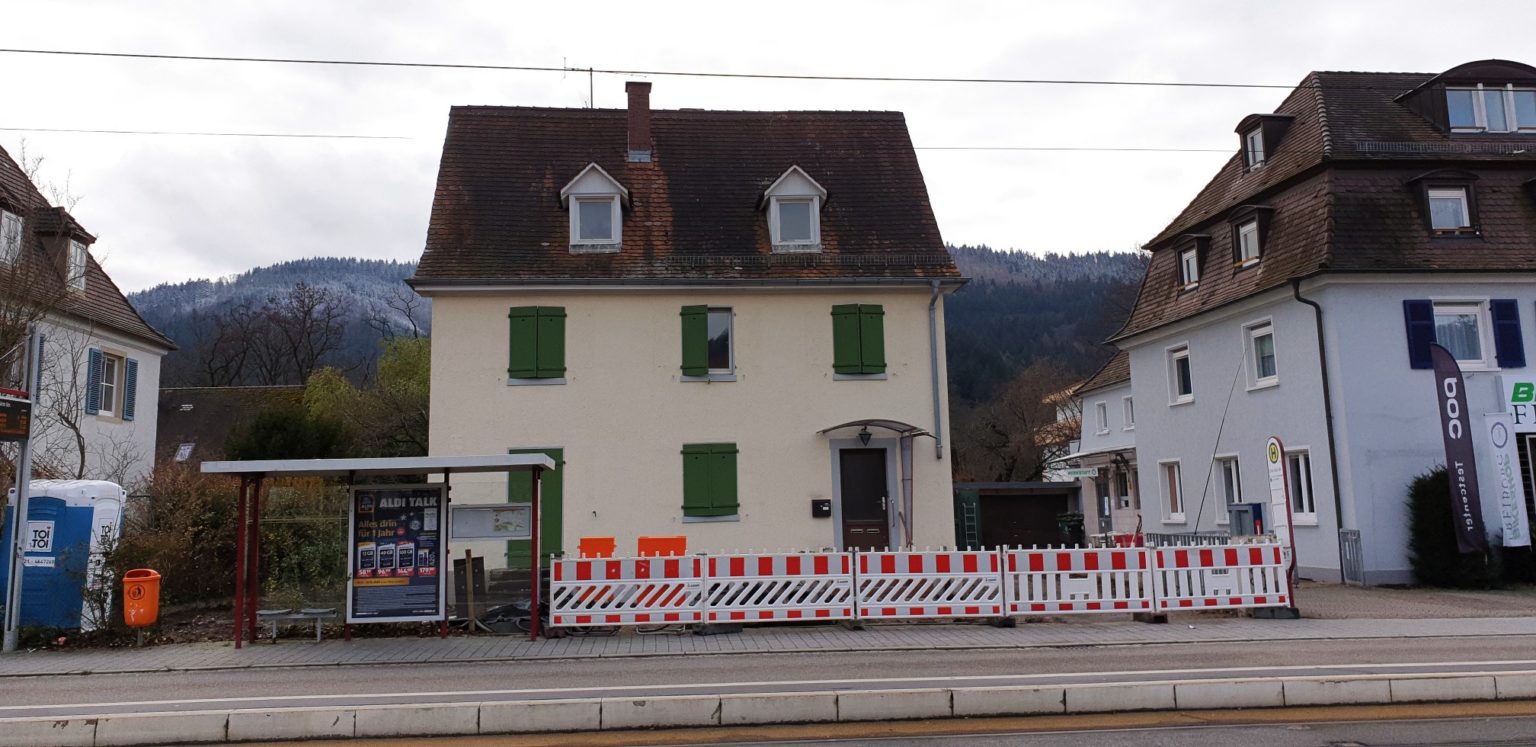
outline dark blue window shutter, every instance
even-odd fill
[[[101,351],[96,349],[89,349],[88,354],[87,379],[85,402],[85,409],[87,414],[94,415],[99,414],[100,408],[100,387],[103,375],[103,355]]]
[[[1524,368],[1525,359],[1517,301],[1512,299],[1495,299],[1490,302],[1490,307],[1496,352],[1497,364],[1502,368]]]
[[[1430,347],[1435,341],[1434,306],[1430,300],[1403,300],[1410,366],[1414,369],[1429,369],[1433,367],[1430,351]]]
[[[128,358],[125,362],[123,406],[122,418],[126,421],[133,421],[135,414],[137,378],[138,372],[138,363],[136,359]]]

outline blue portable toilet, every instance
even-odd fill
[[[110,609],[111,593],[103,566],[103,552],[121,536],[121,515],[127,493],[115,483],[104,481],[33,480],[28,501],[28,519],[24,528],[24,565],[20,612],[20,625],[92,631],[106,622],[97,619],[85,597],[86,588],[102,590],[108,594],[105,609]],[[0,552],[0,579],[7,579],[14,527],[16,491],[10,490],[2,541],[6,552]]]

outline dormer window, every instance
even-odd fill
[[[1199,271],[1199,254],[1197,249],[1192,248],[1181,251],[1179,260],[1180,278],[1184,290],[1191,290],[1198,286],[1200,276]]]
[[[1245,266],[1259,261],[1261,251],[1258,221],[1254,218],[1238,225],[1236,230],[1237,240],[1235,261],[1240,265]]]
[[[1265,155],[1262,128],[1254,128],[1244,136],[1246,165],[1250,169],[1260,166],[1265,162]]]
[[[1429,188],[1427,193],[1432,231],[1457,231],[1472,228],[1466,187],[1450,187],[1448,188]]]
[[[14,264],[21,254],[23,222],[21,216],[0,209],[0,264]]]
[[[611,253],[619,251],[622,243],[623,213],[623,201],[628,198],[628,190],[598,165],[592,162],[561,190],[560,197],[569,214],[570,248],[573,253]]]
[[[76,290],[84,290],[86,286],[86,276],[88,265],[88,254],[86,245],[78,240],[70,239],[68,266],[68,278],[69,286]]]
[[[1492,86],[1478,85],[1446,88],[1448,122],[1453,132],[1478,132],[1501,133],[1522,131],[1536,133],[1536,88],[1517,88],[1512,85]]]
[[[768,226],[773,252],[821,251],[820,210],[827,196],[826,190],[798,166],[792,166],[765,191]]]

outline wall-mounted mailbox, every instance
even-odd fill
[[[813,518],[828,518],[832,516],[832,503],[831,499],[813,499],[811,502],[812,514]]]

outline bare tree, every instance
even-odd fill
[[[1076,437],[1081,409],[1069,392],[1074,378],[1051,362],[1040,361],[1021,371],[1003,387],[992,400],[955,409],[954,423],[957,470],[964,479],[992,481],[1038,481],[1051,461],[1064,454],[1070,440]]]
[[[370,302],[366,323],[385,340],[391,340],[401,335],[399,329],[401,321],[407,329],[410,338],[419,339],[426,333],[425,326],[427,300],[404,286],[394,286],[390,296],[381,302],[377,301]]]

